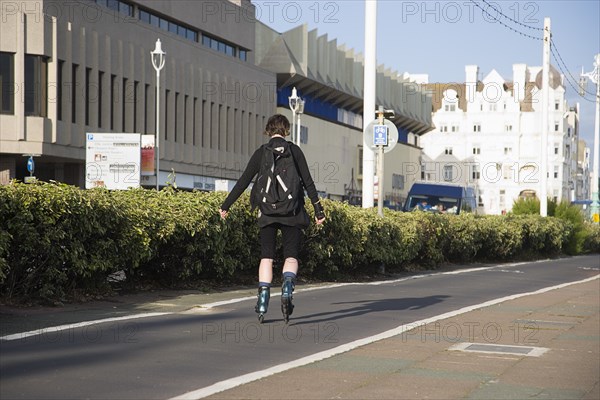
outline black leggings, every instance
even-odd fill
[[[276,258],[276,244],[277,230],[281,230],[282,234],[283,254],[284,258],[293,258],[298,259],[303,233],[301,228],[274,223],[261,228],[260,232],[261,254],[261,258],[274,259]]]

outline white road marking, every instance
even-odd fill
[[[218,382],[206,387],[191,391],[169,400],[184,400],[199,399],[248,383],[282,372],[323,360],[368,344],[392,337],[400,335],[419,326],[454,317],[469,312],[512,300],[527,296],[545,293],[554,290],[599,279],[600,275],[574,282],[566,283],[541,289],[531,292],[512,295],[488,301],[475,305],[462,308],[408,324],[402,325],[382,333],[341,345],[334,348],[262,370],[246,374]]]

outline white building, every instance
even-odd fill
[[[480,81],[478,66],[472,65],[466,66],[466,83],[424,84],[433,94],[433,119],[436,129],[421,137],[420,145],[423,149],[421,168],[421,179],[427,181],[449,182],[476,187],[478,199],[478,212],[486,214],[500,214],[511,210],[514,201],[521,197],[539,197],[541,155],[547,155],[547,196],[558,201],[573,200],[584,194],[586,188],[576,186],[586,180],[585,176],[578,179],[578,147],[582,145],[579,139],[579,106],[569,107],[565,99],[565,88],[563,79],[552,66],[550,72],[550,96],[548,130],[548,147],[542,152],[541,145],[542,123],[542,68],[516,63],[513,67],[513,81],[507,81],[494,69]],[[579,173],[586,169],[580,165]]]

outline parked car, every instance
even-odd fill
[[[463,212],[476,212],[476,200],[474,188],[454,185],[431,183],[414,183],[410,190],[406,201],[404,205],[403,211],[413,211],[418,210],[430,212],[456,214]]]

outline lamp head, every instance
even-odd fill
[[[155,48],[152,52],[153,56],[154,55],[162,56],[166,54],[162,49],[161,43],[160,39],[157,39],[156,43]]]

